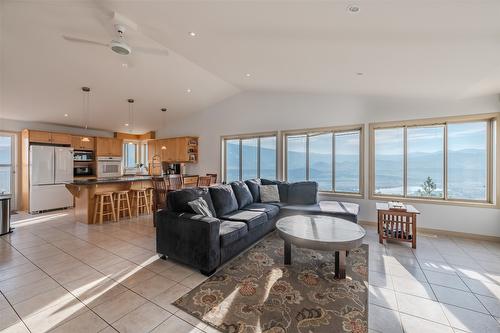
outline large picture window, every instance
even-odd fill
[[[239,136],[223,137],[222,141],[223,149],[223,178],[227,183],[238,180],[243,180],[255,178],[260,178],[277,179],[277,137],[275,133],[258,135],[245,135]]]
[[[373,196],[387,196],[416,199],[453,200],[493,203],[494,190],[493,178],[495,150],[494,129],[496,125],[496,117],[472,117],[468,120],[455,117],[447,119],[415,121],[398,124],[371,124],[372,153],[371,192]]]
[[[284,137],[286,161],[285,172],[285,180],[292,182],[308,180],[318,182],[320,191],[351,194],[361,194],[362,172],[362,126],[350,128],[334,128],[317,130],[284,132]]]

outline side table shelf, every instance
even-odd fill
[[[390,210],[387,203],[377,203],[376,207],[378,215],[378,227],[379,241],[382,245],[384,239],[391,239],[397,241],[408,242],[412,242],[412,248],[416,248],[417,232],[416,228],[417,226],[417,215],[421,213],[411,205],[406,205],[406,211]]]

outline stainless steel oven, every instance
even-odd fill
[[[122,176],[122,161],[121,157],[98,157],[97,162],[97,178],[113,178]]]

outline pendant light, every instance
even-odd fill
[[[166,113],[167,109],[166,108],[162,108],[161,110],[165,115],[164,120],[165,118],[164,123],[164,128],[166,124]],[[161,150],[165,150],[167,149],[165,145],[162,145]]]
[[[82,87],[83,97],[83,112],[84,124],[83,128],[88,129],[88,124],[90,117],[90,93],[91,89],[88,87]],[[90,142],[90,138],[83,136],[85,137],[81,137],[81,141],[84,142]]]
[[[127,102],[129,103],[128,110],[128,115],[129,133],[132,134],[134,130],[134,113],[133,115],[134,110],[133,109],[134,99],[128,99]]]

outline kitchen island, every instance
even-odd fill
[[[92,217],[93,219],[95,200],[95,194],[106,192],[111,192],[138,189],[144,189],[152,187],[151,176],[123,176],[123,177],[103,179],[75,179],[72,183],[66,184],[66,188],[70,191],[74,198],[75,210],[75,217],[78,222],[89,224],[93,224]]]

